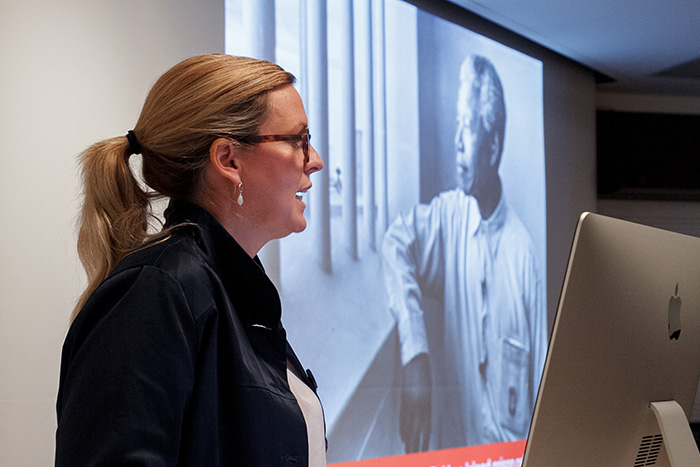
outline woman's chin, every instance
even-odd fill
[[[295,230],[292,232],[299,233],[305,230],[307,225],[306,219],[302,216],[299,222],[298,221]]]
[[[293,224],[289,226],[289,229],[277,238],[283,238],[293,233],[299,233],[303,232],[306,228],[307,224],[306,219],[301,215],[300,218],[295,220]]]

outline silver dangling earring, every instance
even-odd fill
[[[242,206],[244,201],[243,199],[242,192],[242,182],[239,182],[238,188],[239,190],[239,195],[237,199],[237,204],[240,206]]]

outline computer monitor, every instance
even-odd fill
[[[700,456],[688,423],[700,376],[700,239],[590,213],[583,213],[576,229],[522,465],[526,467],[629,466],[700,466]]]

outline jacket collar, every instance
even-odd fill
[[[239,317],[246,325],[263,327],[275,330],[281,328],[281,304],[278,291],[266,274],[258,256],[251,258],[221,224],[206,210],[194,204],[173,199],[165,211],[166,227],[179,226],[176,231],[191,234],[203,252],[204,258],[220,278]]]

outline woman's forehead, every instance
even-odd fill
[[[265,122],[261,125],[261,129],[273,129],[281,126],[287,131],[300,131],[308,127],[307,118],[301,98],[295,88],[291,85],[286,85],[269,92],[268,113]]]

